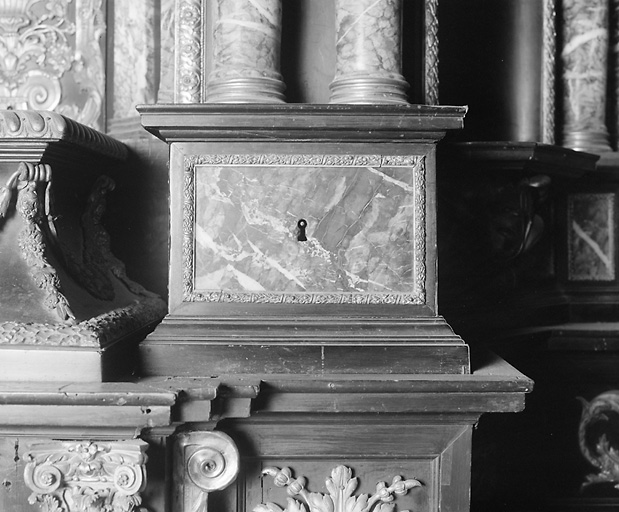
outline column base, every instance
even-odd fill
[[[336,78],[330,85],[331,94],[330,103],[335,104],[408,104],[406,92],[409,86],[404,78],[356,76],[354,77]]]
[[[609,142],[609,137],[607,131],[573,131],[571,132],[564,132],[563,137],[563,146],[574,150],[592,153],[603,153],[612,151]]]
[[[221,79],[209,81],[207,84],[206,103],[285,103],[285,97],[283,93],[285,89],[285,84],[280,80],[275,78],[259,77],[247,77],[243,78]]]

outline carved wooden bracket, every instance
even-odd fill
[[[590,402],[581,399],[583,403],[583,410],[579,427],[579,443],[581,451],[585,458],[597,469],[597,473],[589,474],[583,486],[604,482],[615,483],[615,487],[619,490],[619,453],[617,448],[613,447],[606,432],[615,425],[619,414],[619,391],[610,391],[597,396]]]
[[[42,512],[76,512],[80,511],[99,512],[130,512],[140,505],[142,500],[140,494],[146,485],[146,452],[148,444],[139,440],[117,442],[53,441],[46,443],[34,443],[23,457],[27,463],[24,470],[24,479],[27,486],[33,491],[29,498],[31,504],[38,503]]]
[[[421,482],[415,479],[404,480],[399,476],[394,477],[390,486],[383,482],[377,482],[376,491],[374,495],[361,494],[357,497],[353,494],[358,485],[358,479],[352,476],[352,470],[346,466],[340,465],[332,470],[331,477],[326,480],[326,484],[329,494],[313,493],[305,489],[306,481],[305,477],[293,478],[290,468],[281,468],[271,467],[263,470],[263,475],[273,476],[276,487],[286,487],[289,496],[300,496],[307,505],[307,510],[304,504],[296,500],[289,498],[285,510],[273,503],[262,504],[255,507],[252,512],[308,512],[384,512],[391,512],[394,508],[395,495],[405,495],[411,488],[423,486]]]
[[[224,489],[233,482],[238,474],[240,457],[237,447],[230,437],[219,431],[195,431],[181,433],[176,438],[174,449],[174,475],[176,479],[174,486],[174,510],[191,510],[197,512],[206,512],[207,506],[208,493]]]

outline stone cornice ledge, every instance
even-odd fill
[[[7,138],[14,143],[21,140],[36,141],[64,141],[113,159],[122,160],[126,159],[128,152],[127,147],[120,142],[106,135],[66,117],[51,111],[17,110],[0,110],[0,141]]]

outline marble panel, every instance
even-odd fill
[[[136,2],[132,0],[115,0],[114,4],[113,81],[113,118],[122,118],[136,116],[135,105],[140,104],[154,103],[156,95],[155,52],[155,7],[153,2]]]
[[[160,65],[160,70],[159,87],[157,93],[157,102],[162,103],[170,103],[174,102],[175,79],[175,27],[176,23],[175,16],[175,0],[161,0],[160,15],[160,47],[159,51]]]
[[[615,243],[614,239],[615,225],[615,198],[613,193],[592,193],[590,194],[573,194],[569,196],[568,203],[568,279],[572,281],[611,281],[615,279]]]
[[[185,225],[191,227],[185,234],[185,252],[186,300],[246,302],[357,303],[423,303],[425,296],[425,215],[424,158],[419,156],[389,157],[378,155],[202,155],[186,161]]]

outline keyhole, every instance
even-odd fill
[[[307,226],[307,221],[304,219],[300,219],[297,224],[298,228],[298,232],[297,239],[299,241],[307,241],[306,233],[305,230]]]

